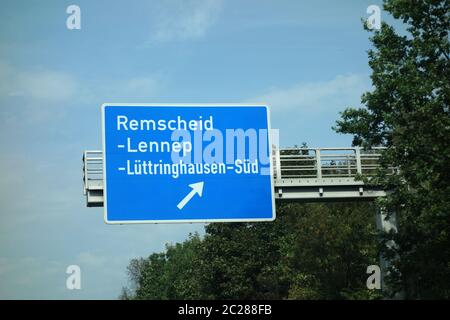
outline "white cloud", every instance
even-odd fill
[[[77,257],[76,262],[77,260],[77,264],[85,266],[98,268],[102,268],[107,266],[107,258],[103,256],[96,254],[92,252],[81,252]]]
[[[61,102],[73,102],[64,104],[66,108],[70,105],[89,105],[102,103],[106,101],[139,101],[152,98],[159,93],[167,80],[165,76],[158,74],[131,77],[118,80],[103,81],[95,80],[81,81],[70,74],[42,67],[34,67],[29,70],[20,69],[7,62],[0,61],[0,99],[12,99],[20,104],[23,110],[27,110],[27,119],[31,121],[46,120],[50,117],[55,116],[55,106],[62,106]]]
[[[158,41],[164,41],[195,39],[202,38],[208,30],[216,21],[222,8],[222,0],[167,0],[158,8],[158,12],[155,16],[155,21],[153,25],[152,38]]]
[[[370,88],[368,76],[355,74],[348,75],[337,75],[334,79],[327,81],[297,84],[289,88],[276,88],[270,89],[268,93],[250,100],[252,101],[269,103],[274,113],[300,111],[303,113],[320,113],[332,110],[341,110],[350,104],[359,103],[361,94]]]
[[[20,90],[32,98],[42,100],[52,100],[59,101],[71,98],[75,92],[75,81],[71,75],[58,72],[46,70],[29,73],[20,73],[17,77],[17,83]]]
[[[283,88],[271,88],[261,95],[248,100],[250,102],[267,103],[271,108],[272,128],[280,128],[280,142],[282,146],[289,146],[298,145],[305,141],[311,146],[328,146],[347,145],[350,141],[350,137],[342,135],[336,135],[332,128],[339,116],[339,112],[343,111],[346,107],[356,107],[360,106],[361,95],[371,89],[369,76],[362,74],[337,75],[332,80],[299,83]]]
[[[75,94],[76,88],[76,81],[72,76],[66,73],[57,71],[40,68],[36,68],[29,71],[22,71],[15,68],[8,63],[0,62],[0,96],[5,97],[23,97],[33,100],[55,102],[66,100],[71,98]]]
[[[87,103],[92,103],[99,99],[98,103],[111,102],[141,102],[153,98],[161,92],[165,83],[165,77],[157,74],[147,76],[135,77],[121,80],[111,81],[107,83],[95,84],[83,94],[84,100]]]
[[[128,80],[123,83],[123,90],[127,95],[132,96],[152,96],[156,94],[156,93],[160,91],[161,82],[155,78],[151,77],[140,77],[136,78],[132,78]]]

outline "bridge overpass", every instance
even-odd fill
[[[385,191],[375,186],[367,185],[355,178],[360,175],[372,176],[380,167],[381,148],[366,150],[359,148],[299,148],[295,147],[276,149],[272,151],[273,161],[275,197],[276,201],[314,201],[369,200],[385,195]],[[91,150],[83,152],[83,187],[88,207],[103,207],[103,151]]]

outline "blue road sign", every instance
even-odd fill
[[[239,221],[270,221],[275,219],[269,115],[268,107],[264,105],[204,105],[180,104],[176,105],[158,104],[103,104],[102,109],[102,124],[104,167],[104,217],[106,223],[226,222]]]

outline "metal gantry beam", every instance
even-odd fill
[[[377,148],[366,150],[355,147],[353,148],[290,148],[274,149],[272,154],[274,167],[274,174],[275,200],[300,201],[327,201],[364,199],[368,200],[385,195],[385,191],[377,187],[364,185],[363,181],[355,179],[359,175],[372,176],[380,167],[379,161],[381,154],[382,148]],[[103,206],[103,156],[102,151],[92,150],[83,152],[83,185],[88,207],[98,207]]]

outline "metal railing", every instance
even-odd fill
[[[83,162],[83,190],[85,196],[89,190],[103,190],[103,156],[102,151],[94,150],[87,151],[84,151],[82,160]]]
[[[374,175],[380,167],[380,159],[383,148],[376,148],[369,150],[365,150],[356,147],[354,148],[285,148],[277,150],[273,150],[274,178],[275,182],[285,179],[316,179],[339,178],[353,178],[359,175]],[[94,150],[89,150],[84,152],[83,157],[83,177],[84,193],[86,196],[89,190],[103,190],[103,156],[102,151]]]
[[[380,167],[380,159],[383,148],[376,148],[369,150],[365,150],[356,148],[285,148],[273,151],[274,159],[274,176],[275,180],[286,179],[314,179],[352,177],[359,175],[374,175]]]

